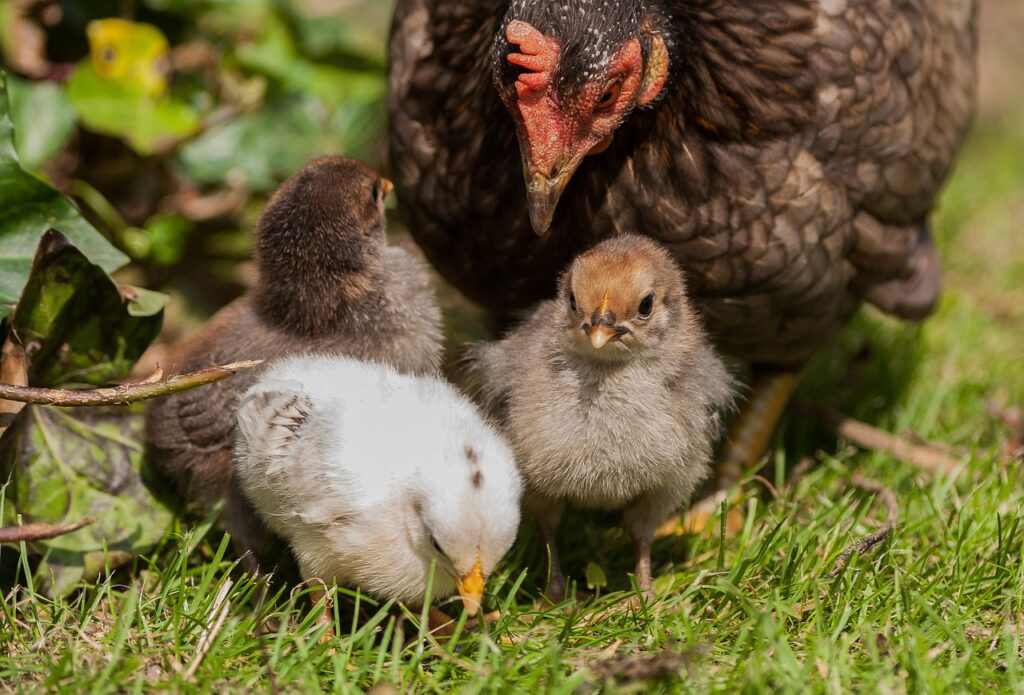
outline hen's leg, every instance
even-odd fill
[[[745,473],[755,468],[761,459],[799,381],[800,371],[761,370],[755,372],[749,397],[731,424],[726,438],[713,466],[714,494],[697,502],[683,515],[669,520],[659,531],[659,535],[698,533],[704,530],[710,520],[720,509],[721,503],[726,500],[725,491],[741,479]],[[736,533],[743,525],[743,516],[738,507],[730,505],[727,521],[727,532]]]
[[[550,572],[548,584],[545,592],[550,601],[557,602],[561,601],[565,595],[566,581],[560,565],[556,542],[556,530],[563,508],[562,503],[534,495],[527,495],[527,505],[530,514],[534,517],[541,537],[547,548],[550,565]]]

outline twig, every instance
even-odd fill
[[[804,456],[793,469],[785,483],[785,490],[788,492],[793,490],[800,481],[816,464],[816,460],[809,456]]]
[[[231,579],[225,579],[224,583],[215,598],[207,614],[207,625],[200,637],[195,656],[189,665],[184,675],[187,680],[192,678],[201,662],[210,649],[214,640],[221,630],[230,610],[230,603],[226,600],[233,583]],[[216,619],[211,626],[209,621],[216,615]]]
[[[879,482],[855,474],[851,481],[853,486],[866,491],[873,492],[884,501],[887,509],[887,522],[880,530],[859,539],[847,547],[837,558],[833,570],[825,577],[832,580],[845,570],[854,554],[865,554],[888,539],[891,535],[899,516],[899,509],[894,493]]]
[[[213,383],[260,364],[263,360],[250,360],[210,368],[172,377],[166,380],[150,383],[146,381],[90,390],[73,390],[42,388],[0,384],[0,399],[43,405],[70,407],[123,405],[171,394]]]
[[[18,526],[4,527],[0,528],[0,543],[11,543],[26,542],[51,539],[74,532],[93,523],[96,519],[92,517],[87,517],[79,521],[69,524],[55,525],[41,522],[29,523]]]
[[[749,477],[749,480],[759,482],[771,495],[774,500],[779,500],[780,496],[773,484],[763,476],[756,474]]]
[[[959,461],[940,447],[931,443],[917,445],[904,438],[898,437],[860,421],[848,417],[834,410],[823,408],[811,408],[818,418],[838,435],[865,449],[886,452],[903,461],[932,473],[952,474],[959,465]]]

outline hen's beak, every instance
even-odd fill
[[[394,184],[390,180],[386,178],[381,178],[382,189],[385,196],[389,195],[394,189]]]
[[[470,572],[457,579],[456,585],[462,600],[465,610],[470,613],[475,613],[480,609],[485,583],[485,579],[483,575],[479,553],[478,552],[476,562]]]
[[[575,170],[576,166],[566,167],[552,178],[539,174],[532,174],[527,183],[529,213],[531,224],[536,234],[541,235],[545,234],[549,228],[561,196],[569,182]]]

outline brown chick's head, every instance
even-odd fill
[[[559,299],[565,306],[565,335],[571,347],[583,356],[602,361],[623,361],[656,351],[680,332],[690,332],[694,318],[686,298],[683,278],[677,266],[665,249],[648,238],[629,234],[609,239],[576,258],[561,280]]]
[[[265,318],[296,333],[312,337],[337,328],[339,308],[344,304],[356,309],[361,302],[371,304],[380,298],[375,290],[380,253],[385,246],[386,220],[383,202],[393,185],[372,169],[355,160],[333,156],[312,160],[278,189],[268,204],[259,222],[256,237],[256,248],[260,278],[256,293],[256,305]]]

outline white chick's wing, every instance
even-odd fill
[[[250,466],[258,461],[266,475],[271,476],[279,472],[308,446],[313,444],[312,438],[304,437],[303,433],[314,407],[311,397],[303,391],[289,390],[264,390],[251,392],[244,397],[238,412],[238,425],[239,435],[248,453]]]

